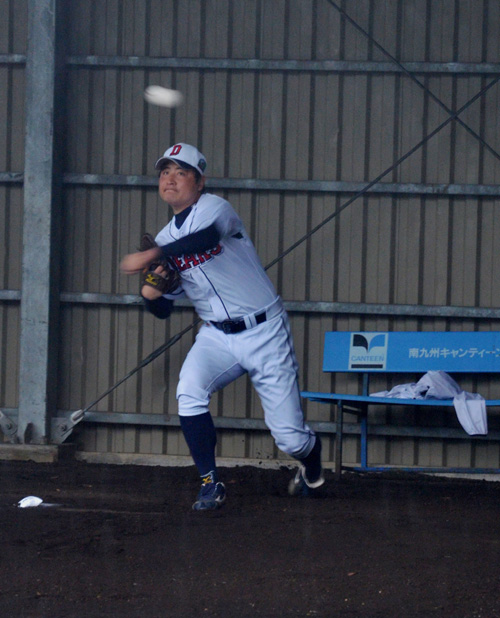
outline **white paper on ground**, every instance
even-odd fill
[[[18,507],[23,508],[36,507],[40,505],[43,501],[41,498],[34,496],[27,496],[19,501],[18,503]]]

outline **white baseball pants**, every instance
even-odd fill
[[[278,448],[291,456],[300,459],[308,455],[315,442],[315,434],[305,423],[301,406],[297,374],[298,368],[287,314],[283,309],[278,315],[263,323],[237,334],[226,334],[209,324],[203,324],[181,370],[177,393],[179,415],[184,416],[203,414],[209,411],[211,395],[247,372],[260,398],[267,424]]]

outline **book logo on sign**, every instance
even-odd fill
[[[349,355],[349,369],[385,369],[387,356],[387,333],[352,333]]]

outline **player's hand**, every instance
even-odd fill
[[[145,298],[149,300],[155,300],[161,297],[162,293],[160,290],[156,289],[149,285],[144,285],[141,289],[141,295]],[[153,272],[154,272],[166,279],[166,269],[160,264]]]
[[[142,271],[160,257],[162,251],[157,247],[145,251],[129,254],[123,258],[120,264],[120,268],[123,274],[129,275],[138,273]]]

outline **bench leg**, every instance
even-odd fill
[[[335,476],[336,480],[340,480],[341,476],[342,468],[342,452],[343,430],[343,406],[341,401],[337,403],[336,435],[335,448]]]
[[[361,468],[366,469],[368,464],[367,457],[368,438],[367,433],[368,418],[367,417],[367,410],[365,409],[360,422],[361,427],[360,428],[361,432],[360,439],[360,448]]]

